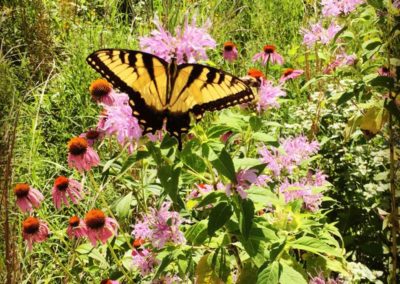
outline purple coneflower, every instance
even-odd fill
[[[86,138],[80,137],[73,137],[68,143],[68,163],[69,167],[77,169],[79,172],[88,171],[93,167],[99,165],[100,161],[98,154],[94,151],[92,147],[89,146]]]
[[[290,68],[289,68],[285,70],[279,81],[280,83],[284,83],[286,81],[290,79],[293,79],[298,77],[304,73],[304,70],[297,70]]]
[[[388,67],[384,66],[382,66],[382,67],[378,69],[378,73],[380,76],[393,77],[394,75]]]
[[[114,280],[108,279],[104,279],[99,283],[102,284],[118,284],[121,282]]]
[[[46,223],[43,221],[37,218],[33,217],[29,217],[24,220],[22,224],[23,238],[27,243],[28,247],[28,250],[31,251],[33,243],[45,241],[48,237],[50,232],[48,227]]]
[[[104,132],[99,130],[100,129],[90,129],[85,132],[79,135],[79,137],[82,137],[87,139],[88,145],[92,147],[96,141],[102,140],[102,139],[104,135]]]
[[[67,234],[71,239],[75,237],[76,238],[86,237],[86,226],[84,222],[80,218],[76,216],[72,216],[69,220],[69,224],[67,228]]]
[[[108,239],[117,234],[118,225],[117,221],[110,217],[106,217],[104,213],[100,210],[96,209],[91,209],[86,215],[84,220],[86,227],[86,233],[89,240],[93,246],[96,246],[98,240],[104,244],[106,243]]]
[[[68,195],[71,200],[74,204],[78,204],[80,199],[82,198],[81,194],[82,186],[79,182],[73,179],[70,179],[64,176],[60,176],[55,180],[54,185],[52,189],[52,194],[53,202],[56,208],[60,209],[63,202],[68,208],[69,202],[66,195]]]
[[[17,198],[16,202],[17,206],[21,209],[22,212],[32,211],[33,207],[38,208],[43,200],[44,200],[44,196],[36,189],[25,183],[17,183],[14,189],[14,192]]]
[[[269,62],[273,64],[276,63],[280,65],[282,65],[284,61],[282,56],[278,53],[276,51],[276,47],[273,45],[265,45],[262,52],[258,53],[253,57],[253,61],[256,61],[260,59],[263,65],[267,64],[267,62]]]
[[[92,99],[98,103],[102,103],[106,105],[110,105],[114,104],[114,92],[112,86],[107,80],[103,79],[98,79],[94,81],[90,85],[89,89]]]
[[[224,43],[223,50],[223,58],[228,61],[231,62],[235,61],[237,59],[238,55],[238,51],[235,44],[233,42],[229,41],[228,41]]]

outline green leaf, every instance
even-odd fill
[[[207,132],[207,137],[212,138],[219,138],[219,137],[227,132],[232,131],[232,128],[231,128],[227,126],[221,125],[217,125],[215,126],[211,126],[208,130],[207,128],[206,134]]]
[[[239,276],[236,282],[236,284],[247,284],[256,283],[257,279],[257,270],[258,270],[256,266],[254,266],[252,262],[248,260],[243,262],[243,266]]]
[[[176,144],[177,144],[177,140],[169,135],[170,134],[166,134],[163,139],[160,145],[160,149],[165,149],[170,148]]]
[[[218,199],[222,198],[226,199],[226,197],[227,197],[225,193],[221,191],[214,191],[209,193],[198,203],[199,204],[195,207],[199,208],[203,207],[207,205],[215,203]]]
[[[158,278],[160,275],[165,269],[173,260],[174,259],[170,256],[172,255],[168,255],[164,257],[159,265],[155,274],[153,278],[153,280]]]
[[[195,224],[188,229],[185,233],[185,238],[194,245],[200,245],[204,243],[204,242],[207,238],[207,220],[201,220],[201,221]]]
[[[205,254],[200,260],[197,265],[196,270],[196,284],[223,284],[223,282],[216,274],[210,265],[209,265],[207,260],[209,256],[209,254]]]
[[[337,99],[336,105],[339,106],[343,104],[352,98],[356,95],[356,93],[352,91],[348,91],[350,92],[346,92],[342,94],[338,100]]]
[[[258,273],[257,282],[255,283],[260,284],[278,284],[280,271],[280,265],[278,261],[274,261],[268,265]]]
[[[291,248],[294,249],[298,249],[307,251],[318,254],[324,253],[331,256],[335,256],[339,257],[343,256],[337,251],[337,249],[330,246],[318,239],[312,237],[306,236],[304,236],[294,241],[289,243]]]
[[[284,262],[280,262],[282,270],[280,274],[279,281],[280,284],[294,284],[292,283],[301,284],[306,284],[308,283],[301,273],[296,270],[295,269]]]
[[[260,130],[263,124],[261,118],[262,117],[256,116],[252,116],[251,118],[250,116],[249,122],[252,129],[252,131],[256,132],[256,131]]]
[[[400,109],[396,104],[394,100],[391,100],[385,104],[385,108],[393,115],[396,117],[399,122],[400,120]]]
[[[240,230],[243,236],[246,240],[249,238],[250,232],[253,224],[254,214],[255,209],[254,206],[253,202],[249,199],[245,199],[241,201],[241,208],[240,213],[239,224]]]
[[[384,87],[388,89],[393,89],[394,87],[394,78],[386,76],[378,76],[373,79],[369,81],[369,83],[371,86],[380,87]]]
[[[179,178],[181,170],[181,168],[177,166],[174,170],[171,166],[167,165],[164,165],[159,168],[157,172],[159,179],[167,194],[169,195],[173,202],[181,207],[185,207],[183,202],[180,198],[178,194],[179,184]]]
[[[382,44],[381,40],[379,38],[375,38],[370,40],[365,41],[362,45],[362,48],[366,50],[371,51],[375,49]]]
[[[233,211],[231,205],[226,202],[221,202],[212,209],[209,217],[208,224],[208,228],[207,228],[209,236],[211,236],[229,220],[233,213]]]
[[[130,211],[130,206],[133,199],[132,196],[132,192],[130,192],[118,202],[116,206],[116,210],[118,217],[123,218],[128,216]]]
[[[236,174],[234,166],[232,159],[228,153],[225,149],[222,149],[222,150],[216,159],[211,161],[212,165],[215,167],[218,172],[219,173],[230,179],[233,183],[237,183],[236,178]]]
[[[148,149],[148,152],[151,153],[151,154],[157,165],[161,165],[163,162],[162,155],[160,149],[157,147],[155,147],[154,143],[150,141],[146,144],[146,145]]]

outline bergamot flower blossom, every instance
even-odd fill
[[[281,86],[273,86],[272,82],[268,80],[262,80],[258,93],[259,93],[259,99],[257,103],[257,109],[260,113],[262,110],[266,110],[272,108],[279,108],[280,106],[277,100],[279,97],[286,96],[286,93],[279,87]]]
[[[93,149],[93,148],[89,146],[87,139],[82,137],[73,137],[68,143],[68,163],[69,167],[77,169],[79,172],[88,171],[93,167],[98,165],[100,163],[100,159],[97,153]]]
[[[22,226],[23,239],[25,240],[28,246],[28,250],[31,251],[33,243],[45,241],[48,237],[50,233],[48,226],[45,222],[35,217],[28,217],[23,221]]]
[[[175,57],[177,64],[188,63],[194,63],[200,60],[207,60],[208,58],[206,52],[206,48],[216,48],[216,41],[208,34],[207,30],[211,27],[211,23],[208,21],[201,27],[196,27],[196,18],[193,17],[190,25],[187,16],[185,20],[184,28],[177,27],[175,31],[175,37],[169,32],[165,30],[157,17],[153,21],[157,28],[158,29],[152,31],[148,37],[142,37],[139,39],[139,43],[142,50],[146,52],[151,53],[169,62]]]
[[[150,213],[144,216],[141,222],[137,222],[134,226],[133,235],[137,238],[149,240],[152,244],[153,247],[159,248],[163,248],[166,243],[178,244],[182,244],[186,241],[183,234],[179,229],[179,227],[182,221],[180,216],[178,212],[173,211],[169,211],[171,203],[167,202],[164,202],[159,210],[150,207]]]
[[[21,209],[22,212],[32,211],[33,207],[38,208],[43,200],[44,200],[44,196],[36,189],[30,186],[29,184],[25,183],[17,183],[14,189],[14,192],[17,198],[16,202],[17,206]]]

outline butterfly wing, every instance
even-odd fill
[[[119,49],[103,49],[95,52],[87,57],[87,62],[98,72],[117,88],[129,96],[129,102],[132,109],[132,114],[137,118],[145,133],[151,132],[153,133],[158,129],[162,128],[167,106],[168,64],[162,59],[150,54],[138,51]]]
[[[254,95],[250,88],[245,83],[235,76],[215,68],[198,64],[183,64],[178,66],[178,70],[169,102],[169,110],[167,122],[167,130],[179,139],[181,133],[188,132],[190,121],[189,112],[193,113],[198,121],[202,118],[205,111],[211,111],[218,110],[239,104],[248,102],[254,100]]]

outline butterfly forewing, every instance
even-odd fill
[[[254,96],[250,88],[238,78],[226,72],[210,67],[197,64],[184,64],[179,66],[177,75],[172,92],[169,107],[170,113],[176,113],[192,111],[198,120],[202,117],[204,111],[210,111],[222,109],[231,106],[252,101]]]
[[[167,103],[167,84],[168,80],[167,67],[167,63],[163,60],[157,57],[147,53],[136,51],[117,49],[103,49],[95,52],[87,57],[87,62],[104,77],[113,84],[113,86],[128,94],[130,99],[130,104],[133,110],[133,115],[138,118],[140,124],[143,125],[145,132],[154,132],[162,127],[163,118]]]

